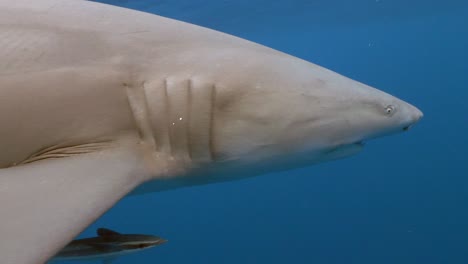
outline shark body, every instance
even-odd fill
[[[85,228],[124,196],[141,186],[136,192],[151,192],[213,182],[239,179],[349,156],[361,150],[364,142],[374,138],[405,131],[422,117],[422,111],[400,99],[311,63],[252,42],[209,29],[146,13],[80,0],[0,0],[0,133],[0,254],[3,264],[42,264],[54,255]]]

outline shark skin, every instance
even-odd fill
[[[102,260],[104,264],[111,263],[116,258],[120,256],[138,252],[144,250],[166,243],[166,240],[156,236],[140,234],[122,234],[112,230],[104,228],[98,228],[96,231],[97,237],[78,239],[72,241],[53,257],[50,261],[75,260],[86,260],[90,261],[97,260]]]
[[[360,152],[364,141],[407,130],[423,116],[422,112],[412,105],[386,93],[306,61],[249,41],[202,27],[142,12],[82,0],[0,0],[0,141],[0,254],[4,264],[33,264],[46,262],[91,223],[127,194],[158,191],[194,185],[239,179],[345,157]]]

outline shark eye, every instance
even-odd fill
[[[385,107],[385,112],[387,116],[389,116],[393,115],[395,111],[395,107],[393,105],[389,105]]]

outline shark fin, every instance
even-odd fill
[[[104,238],[106,240],[113,240],[115,238],[120,236],[121,234],[118,232],[105,228],[98,228],[96,231],[97,235],[100,237]]]
[[[96,152],[55,159],[46,159],[14,167],[0,169],[0,254],[2,264],[31,264],[44,263],[53,256],[71,240],[112,206],[120,199],[150,176],[146,164],[142,164],[141,153],[131,148],[117,147]]]

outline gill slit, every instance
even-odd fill
[[[192,102],[192,94],[193,82],[191,78],[189,78],[188,81],[187,100],[187,105],[186,109],[187,111],[186,116],[187,120],[185,120],[186,126],[186,132],[187,150],[187,154],[190,160],[192,159],[192,155],[191,138],[190,136],[191,132],[191,122]]]
[[[211,85],[211,93],[210,108],[209,112],[210,116],[209,127],[209,152],[211,160],[215,160],[214,143],[214,139],[215,113],[216,97],[217,95],[216,84]]]
[[[134,86],[124,83],[131,112],[133,116],[138,133],[143,144],[147,147],[153,152],[157,152],[157,146],[156,141],[151,128],[151,123],[149,119],[149,110],[148,103],[145,91],[145,82],[142,82],[140,85]]]
[[[166,78],[164,79],[163,90],[164,94],[165,110],[166,122],[167,130],[168,136],[167,134],[169,153],[170,151],[171,155],[173,154],[173,150],[172,145],[174,140],[172,135],[172,131],[171,126],[172,128],[171,119],[171,104],[169,99],[168,90],[168,79]]]

